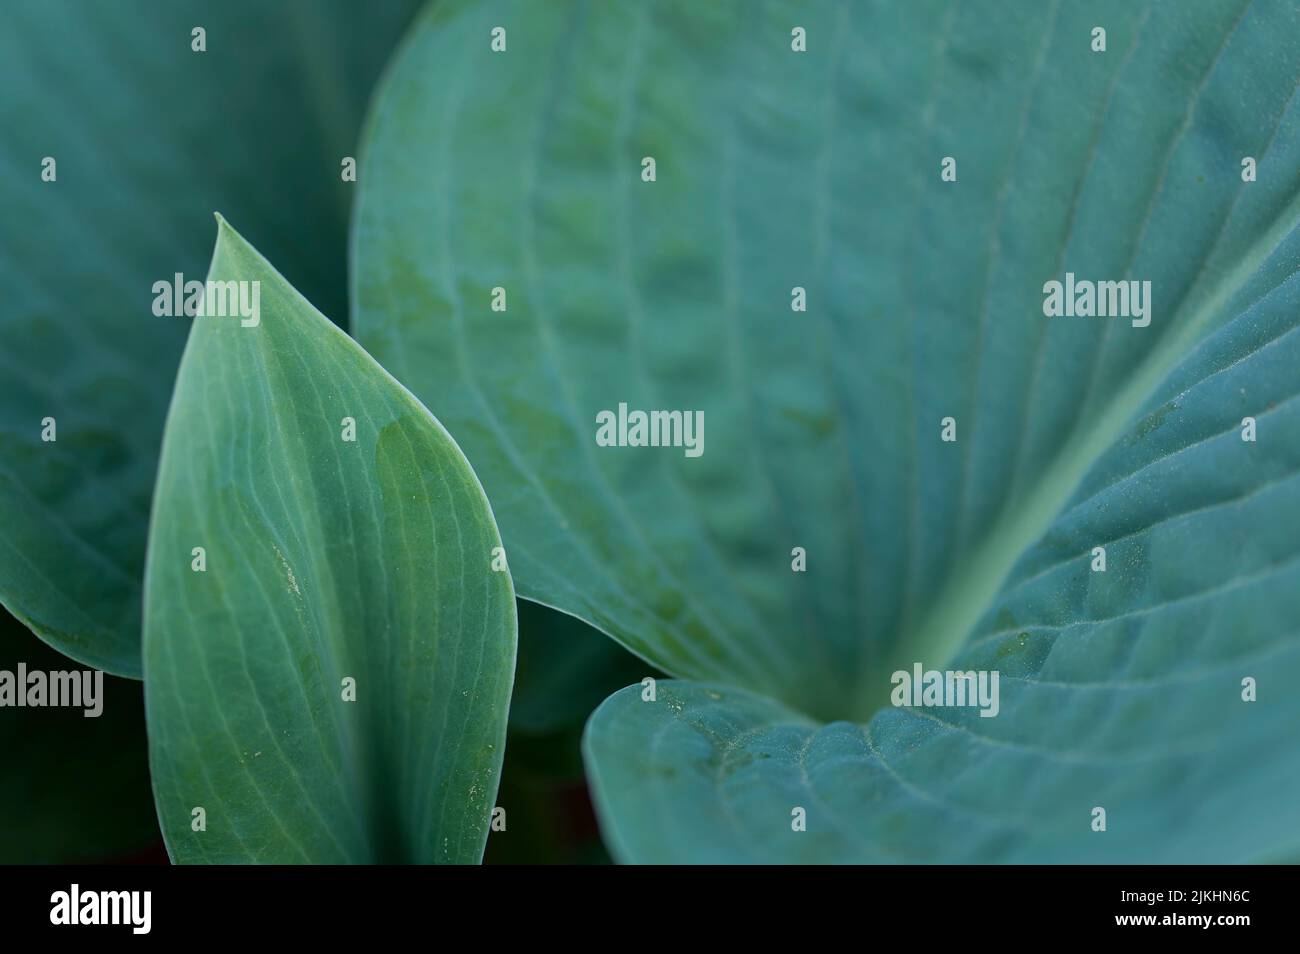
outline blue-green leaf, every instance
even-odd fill
[[[482,856],[501,766],[515,654],[515,602],[509,572],[498,563],[500,539],[484,492],[458,447],[420,403],[302,297],[222,220],[208,281],[260,283],[259,319],[198,317],[182,362],[165,435],[151,526],[146,586],[145,679],[151,759],[159,818],[173,859],[184,862],[477,862]]]
[[[141,593],[148,514],[166,406],[190,321],[153,315],[153,284],[176,275],[202,282],[210,253],[210,216],[216,208],[257,229],[264,246],[292,280],[332,315],[347,317],[343,259],[347,217],[355,184],[342,179],[342,157],[356,155],[355,136],[371,85],[416,3],[402,0],[363,9],[346,0],[194,0],[91,2],[76,0],[8,0],[0,37],[0,301],[0,602],[51,645],[80,662],[139,678]],[[203,52],[195,51],[197,28],[205,30]]]
[[[1003,674],[1000,716],[985,720],[969,710],[885,708],[867,724],[818,722],[767,697],[727,686],[676,681],[660,682],[653,703],[635,685],[612,696],[592,716],[584,742],[590,783],[608,846],[617,859],[628,862],[783,863],[1241,863],[1293,856],[1300,842],[1293,715],[1280,698],[1249,705],[1240,701],[1239,673],[1264,674],[1273,694],[1300,676],[1300,654],[1293,647],[1264,659],[1150,680],[1097,685]],[[1093,830],[1096,808],[1105,809],[1106,831]]]
[[[1300,781],[1300,754],[1284,740],[1300,721],[1300,697],[1285,690],[1300,673],[1300,334],[1300,117],[1296,7],[1290,1],[932,3],[436,4],[412,30],[371,113],[353,256],[357,335],[458,433],[494,501],[520,593],[581,616],[671,674],[710,684],[722,701],[687,687],[667,692],[691,717],[619,694],[592,720],[587,754],[611,837],[623,859],[798,858],[874,860],[1249,860],[1300,841],[1300,820],[1284,795]],[[926,670],[972,664],[1004,674],[999,716],[890,708],[891,676],[920,662]],[[704,412],[703,455],[672,447],[600,447],[596,420],[619,408]],[[1114,318],[1046,316],[1048,281],[1150,281],[1149,307]],[[690,829],[654,847],[665,813],[687,826],[718,815],[724,794],[742,820],[734,840]],[[810,805],[808,832],[791,832],[789,796],[800,786],[831,802],[836,823]],[[656,799],[639,789],[646,760],[660,767]],[[1091,830],[1096,807],[1109,808],[1109,830]],[[492,50],[493,27],[507,30],[507,49]]]

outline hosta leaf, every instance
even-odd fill
[[[331,314],[345,318],[344,235],[354,183],[341,181],[341,158],[355,154],[355,134],[372,83],[415,4],[402,0],[362,10],[348,0],[250,0],[88,3],[75,0],[9,0],[0,32],[0,208],[0,597],[0,601],[51,645],[80,661],[137,678],[140,673],[140,607],[148,513],[166,407],[189,321],[153,315],[153,283],[180,274],[201,282],[208,263],[210,214],[215,207],[258,227],[264,246],[292,280]],[[193,29],[205,29],[205,52],[194,52]],[[45,418],[55,419],[54,442],[42,440]]]
[[[643,863],[699,862],[718,863],[1219,863],[1269,860],[1300,847],[1300,811],[1293,794],[1300,779],[1294,764],[1294,713],[1277,698],[1251,706],[1240,701],[1239,673],[1264,674],[1273,694],[1300,676],[1300,653],[1292,647],[1260,659],[1153,678],[1106,683],[1057,682],[1054,674],[1011,675],[1003,670],[1000,716],[983,720],[969,710],[884,709],[865,726],[844,721],[821,724],[767,697],[723,685],[673,681],[659,683],[655,702],[644,701],[637,686],[611,696],[593,716],[584,741],[590,782],[608,846],[618,860]],[[1094,808],[1106,810],[1106,832],[1093,831]]]
[[[516,621],[510,573],[491,569],[499,537],[482,487],[454,442],[417,400],[308,303],[223,221],[208,280],[260,282],[260,325],[219,317],[197,318],[182,362],[165,436],[151,527],[146,587],[145,676],[152,767],[158,811],[170,851],[177,861],[338,862],[477,862],[482,854],[500,771],[514,662]],[[204,808],[207,830],[193,831],[192,812]]]
[[[454,427],[493,498],[520,593],[580,615],[667,671],[714,687],[670,689],[653,705],[626,689],[592,719],[587,755],[611,838],[622,859],[1250,859],[1300,839],[1294,800],[1300,753],[1284,740],[1299,722],[1300,592],[1299,366],[1300,146],[1295,5],[1288,1],[933,3],[436,4],[412,31],[370,116],[353,257],[357,336]],[[1001,715],[887,709],[893,671],[968,660],[1005,672]],[[674,448],[597,446],[596,416],[623,403],[640,410],[702,410],[708,427],[702,457]],[[1045,282],[1151,281],[1150,319],[1045,317]],[[810,790],[831,807],[808,805],[809,831],[791,832],[791,799]],[[1090,831],[1092,808],[1110,807],[1109,832]],[[1240,698],[1245,677],[1261,679],[1257,703]],[[1104,573],[1090,568],[1095,546],[1109,551]],[[494,26],[507,30],[507,50],[491,50]],[[702,831],[719,818],[734,818],[736,831]],[[1257,421],[1257,441],[1242,441],[1244,417]],[[792,572],[794,547],[806,551],[806,572]]]
[[[150,786],[141,683],[107,676],[102,678],[102,693],[87,707],[0,707],[0,864],[122,861],[160,842]],[[0,610],[0,671],[17,675],[21,663],[27,674],[80,672],[76,665],[43,644],[14,618]]]

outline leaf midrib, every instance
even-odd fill
[[[1006,509],[1003,516],[943,586],[931,610],[914,629],[904,634],[882,672],[865,673],[859,696],[866,708],[858,715],[865,719],[888,701],[889,681],[884,675],[919,661],[928,667],[943,668],[960,652],[977,622],[990,607],[1019,557],[1045,532],[1067,503],[1089,469],[1114,442],[1164,380],[1198,343],[1208,323],[1254,275],[1300,219],[1300,196],[1298,192],[1218,283],[1206,286],[1197,299],[1196,292],[1208,275],[1205,262],[1186,301],[1198,300],[1181,321],[1176,313],[1165,339],[1158,343],[1114,398],[1092,419],[1091,426],[1076,428],[1033,489]]]

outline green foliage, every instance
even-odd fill
[[[149,508],[166,409],[188,322],[151,314],[152,285],[177,273],[201,282],[209,260],[211,213],[218,208],[250,228],[288,276],[330,314],[345,316],[344,243],[353,184],[341,181],[340,159],[356,152],[355,136],[374,79],[415,6],[415,0],[398,0],[363,9],[348,0],[194,0],[91,2],[80,0],[13,0],[5,3],[0,41],[0,117],[3,121],[0,235],[0,568],[0,602],[51,646],[85,664],[139,678],[141,593]],[[191,29],[206,28],[206,52],[193,52]],[[55,418],[57,441],[41,440],[45,418]],[[53,158],[55,181],[42,180],[44,158]]]
[[[178,377],[164,442],[150,535],[144,641],[151,761],[161,824],[172,856],[180,862],[479,862],[501,767],[515,655],[515,603],[509,572],[490,569],[500,541],[486,497],[455,443],[419,402],[301,296],[222,220],[209,281],[260,282],[260,324],[213,316],[196,319]],[[192,828],[195,807],[205,810],[206,831]]]
[[[457,433],[494,503],[520,593],[581,617],[685,683],[667,685],[653,704],[629,687],[592,717],[585,752],[611,847],[622,860],[1249,861],[1300,839],[1296,746],[1300,607],[1300,421],[1298,417],[1300,153],[1294,8],[1284,2],[1023,4],[1016,16],[991,16],[988,4],[614,4],[438,3],[426,11],[391,68],[368,125],[353,257],[356,334]],[[914,664],[1001,671],[1001,713],[890,708],[891,674]],[[707,422],[705,452],[596,446],[597,415],[624,402],[632,409],[701,409]],[[1045,281],[1150,280],[1152,319],[1044,317]],[[509,52],[495,54],[484,39],[497,22],[509,25]],[[1240,696],[1246,676],[1272,688],[1251,704]],[[807,29],[809,54],[791,51],[791,25]],[[1089,828],[1096,806],[1109,811],[1108,836]],[[1242,181],[1243,156],[1258,159],[1258,181]],[[1107,25],[1107,52],[1092,50],[1095,24]],[[1107,547],[1106,572],[1091,570],[1093,547]],[[1242,418],[1257,419],[1258,441],[1242,440]],[[791,831],[793,808],[806,809],[807,832]],[[792,572],[793,548],[807,551],[807,572]],[[957,159],[956,181],[941,178],[942,158]]]
[[[0,38],[5,214],[0,221],[0,603],[53,649],[0,632],[0,661],[67,669],[53,650],[145,684],[109,680],[105,712],[4,710],[0,861],[120,858],[157,837],[144,789],[145,723],[158,821],[175,862],[479,862],[489,841],[492,861],[606,861],[580,781],[584,769],[609,855],[626,862],[1272,862],[1300,852],[1300,694],[1300,278],[1300,117],[1296,12],[1291,0],[789,2],[432,2],[392,57],[358,145],[359,114],[414,0],[363,8],[332,0],[93,4],[15,0]],[[202,278],[214,207],[240,221],[286,278],[220,219],[209,279],[259,283],[260,321],[203,317],[190,321],[149,315],[156,282]],[[914,668],[997,673],[994,708],[906,704],[895,684]],[[696,429],[665,446],[608,446],[607,417],[673,411]],[[1069,318],[1075,282],[1135,283],[1126,315]],[[349,276],[340,256],[353,193]]]

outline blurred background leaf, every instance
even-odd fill
[[[258,234],[260,245],[289,279],[328,315],[346,316],[345,237],[354,184],[341,181],[341,159],[356,154],[357,131],[372,85],[417,4],[411,0],[362,5],[346,0],[190,0],[90,3],[73,0],[12,0],[4,4],[0,51],[0,301],[0,602],[50,644],[81,661],[132,677],[140,675],[140,595],[146,527],[164,415],[189,321],[152,315],[153,283],[179,274],[202,281],[211,252],[211,213],[218,209]],[[57,420],[57,443],[41,442],[44,417]],[[206,52],[191,51],[191,30],[206,29]],[[56,159],[56,181],[41,181],[43,158]]]

